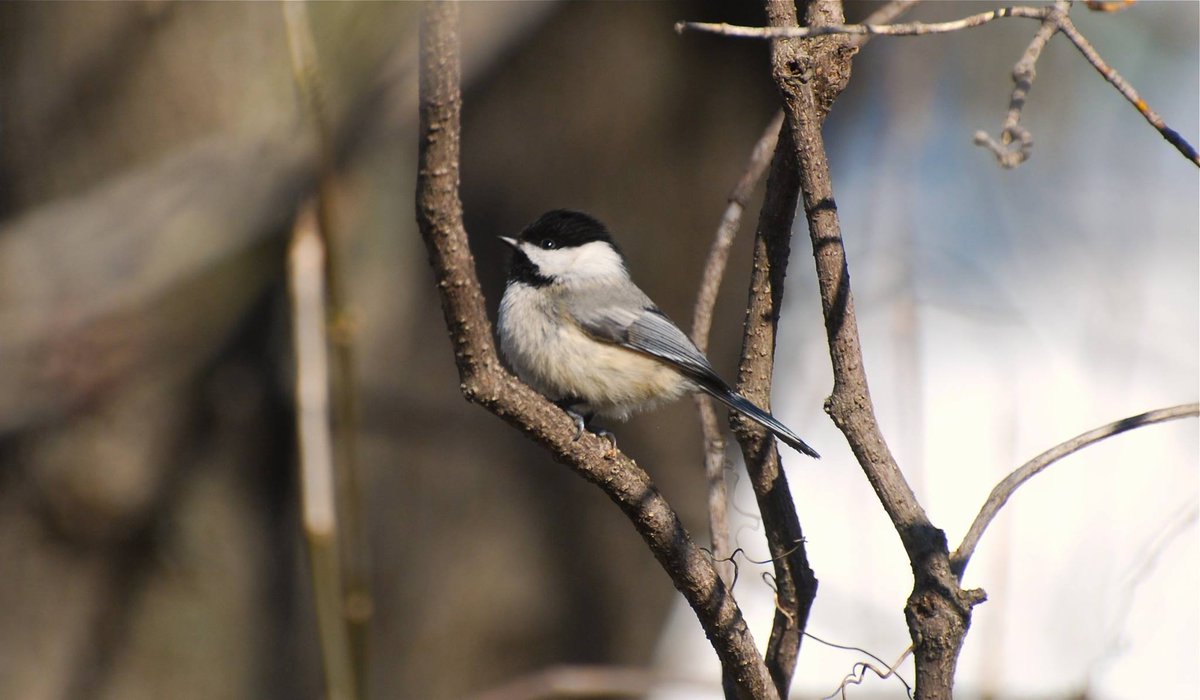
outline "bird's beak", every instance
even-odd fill
[[[502,236],[499,236],[500,240],[512,247],[512,248],[517,249],[518,247],[518,241],[514,238]]]

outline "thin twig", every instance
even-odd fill
[[[1177,132],[1165,124],[1161,117],[1153,110],[1146,103],[1126,80],[1105,62],[1088,40],[1081,34],[1071,20],[1064,15],[1060,24],[1059,29],[1075,46],[1098,72],[1125,97],[1152,126],[1187,159],[1200,167],[1200,153]]]
[[[920,2],[920,0],[890,0],[866,17],[862,23],[867,25],[888,24]],[[851,37],[849,45],[860,48],[870,41],[872,35],[864,34]]]
[[[1152,411],[1120,420],[1081,434],[1044,452],[1012,472],[994,488],[970,527],[965,537],[951,558],[952,571],[960,580],[983,533],[1017,488],[1058,460],[1094,443],[1129,430],[1161,422],[1200,415],[1200,404],[1192,403]]]
[[[706,352],[711,329],[713,312],[727,264],[731,246],[741,225],[743,212],[754,189],[769,165],[775,150],[784,116],[782,111],[777,111],[755,145],[743,174],[728,196],[728,203],[709,252],[694,310],[692,340],[702,352]]]
[[[974,135],[974,143],[991,151],[1003,168],[1014,168],[1029,158],[1032,152],[1033,139],[1029,131],[1020,126],[1020,121],[1027,96],[1036,77],[1036,64],[1046,44],[1058,30],[1070,7],[1070,0],[1056,0],[1055,4],[1049,8],[1038,30],[1012,71],[1014,86],[1010,99],[1009,108],[998,140],[981,130]],[[1016,141],[1016,148],[1010,147]]]
[[[810,27],[747,27],[722,23],[676,22],[676,32],[697,31],[738,38],[767,39],[806,38],[835,34],[858,36],[919,36],[954,32],[982,26],[998,19],[1014,17],[1041,20],[1043,25],[1014,69],[1014,80],[1017,84],[1010,100],[1010,110],[998,142],[981,130],[974,138],[976,144],[987,148],[995,155],[1002,166],[1012,168],[1027,159],[1032,143],[1030,133],[1018,126],[1019,113],[1033,79],[1033,65],[1045,44],[1054,33],[1062,32],[1098,72],[1121,93],[1156,130],[1188,160],[1200,167],[1200,153],[1176,131],[1168,126],[1156,112],[1150,108],[1127,81],[1108,65],[1068,17],[1070,0],[1056,0],[1053,6],[1041,7],[1020,6],[1001,8],[950,21],[933,23],[917,22],[890,24],[833,24]],[[1093,3],[1088,6],[1094,10],[1115,11],[1111,3]],[[1015,150],[1004,148],[1015,140],[1019,143]]]
[[[881,680],[894,675],[905,688],[907,697],[912,698],[912,687],[896,670],[913,651],[913,647],[910,644],[897,660],[889,665],[879,657],[867,650],[860,647],[834,643],[821,638],[806,631],[805,636],[825,646],[836,649],[857,652],[869,657],[877,663],[888,669],[888,675],[880,675]],[[845,687],[851,682],[857,684],[862,681],[851,681],[855,672],[852,666],[852,673],[844,678],[842,682],[835,691],[821,700],[829,700],[840,693],[844,698]],[[879,676],[879,671],[873,667],[869,668]]]
[[[843,700],[847,699],[846,692],[849,685],[859,685],[863,683],[868,670],[875,674],[880,680],[886,680],[894,675],[905,687],[908,697],[912,698],[912,691],[910,685],[896,672],[899,667],[913,651],[911,644],[892,664],[887,665],[882,661],[871,655],[879,664],[884,666],[884,671],[867,662],[857,662],[853,665],[850,673],[845,676],[837,688],[829,695],[821,699],[828,700],[840,696]]]
[[[1044,8],[1018,6],[1002,8],[950,21],[933,23],[915,22],[892,24],[830,24],[815,26],[788,26],[750,27],[725,24],[682,21],[675,24],[675,32],[694,31],[712,33],[735,38],[770,39],[795,39],[829,35],[918,36],[953,32],[982,26],[997,19],[1012,17],[1042,19],[1048,11]]]
[[[295,389],[303,522],[312,571],[316,612],[328,693],[330,700],[352,700],[358,697],[355,671],[347,628],[344,622],[337,512],[335,504],[333,441],[330,425],[329,371],[325,317],[324,247],[318,234],[315,205],[309,202],[297,217],[289,252],[289,285],[291,293],[296,382]]]
[[[740,227],[743,213],[749,199],[771,160],[783,120],[783,114],[780,110],[773,118],[755,145],[743,174],[728,197],[728,203],[710,249],[694,309],[692,339],[701,352],[706,352],[712,323],[713,312],[728,261],[730,249]],[[712,400],[707,395],[697,394],[695,398],[700,416],[705,450],[705,471],[708,488],[709,519],[714,558],[724,581],[731,586],[733,581],[733,565],[728,559],[731,551],[725,478],[726,459],[724,435],[719,425]]]
[[[693,609],[722,664],[725,678],[733,684],[739,698],[776,700],[779,696],[738,606],[706,554],[696,544],[644,470],[602,438],[588,432],[577,438],[574,420],[507,371],[500,364],[463,221],[459,190],[461,75],[457,3],[442,2],[423,5],[420,36],[420,111],[416,215],[435,279],[464,397],[497,415],[552,452],[553,457],[605,492],[621,509]]]
[[[323,248],[327,298],[326,321],[332,353],[332,419],[336,502],[339,515],[342,554],[339,574],[344,597],[342,612],[348,629],[358,690],[365,691],[368,680],[368,650],[369,628],[374,606],[370,586],[369,551],[361,493],[361,466],[358,458],[357,435],[359,421],[358,382],[354,352],[355,327],[344,272],[346,268],[337,228],[335,186],[337,175],[334,140],[325,105],[325,97],[320,78],[320,67],[306,2],[282,2],[282,9],[289,46],[294,79],[302,97],[306,116],[315,135],[318,148],[318,172],[315,223]]]

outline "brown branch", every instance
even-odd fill
[[[808,562],[803,532],[774,438],[761,427],[736,414],[729,419],[739,443],[764,524],[776,585],[776,609],[766,653],[766,664],[781,696],[787,696],[818,582]],[[756,232],[752,270],[737,388],[752,401],[768,409],[774,363],[777,325],[782,304],[786,271],[790,255],[791,232],[801,191],[790,130],[782,128],[772,162]],[[840,3],[832,9],[836,17],[829,17],[830,5],[811,2],[808,20],[811,25],[841,20]],[[768,13],[787,12],[795,24],[795,9],[791,2],[768,3]],[[781,60],[780,51],[795,52],[792,42],[778,42],[772,47],[776,60]],[[838,50],[837,39],[814,45],[816,51]]]
[[[419,165],[416,202],[418,224],[428,252],[465,397],[492,412],[543,446],[574,472],[600,487],[624,512],[694,610],[739,697],[775,699],[779,697],[736,602],[715,571],[708,556],[696,546],[672,509],[642,469],[603,439],[588,433],[576,440],[574,420],[501,367],[462,219],[462,207],[458,196],[461,98],[457,4],[429,3],[423,8],[420,41],[420,118]]]
[[[1016,490],[1027,481],[1057,461],[1083,448],[1105,439],[1133,429],[1161,422],[1200,415],[1200,404],[1192,403],[1151,411],[1114,422],[1081,434],[1044,452],[1012,472],[994,488],[970,527],[962,542],[951,558],[951,568],[960,580],[985,530]]]
[[[781,110],[773,118],[754,147],[745,171],[728,197],[728,204],[710,249],[694,309],[692,339],[701,352],[706,352],[712,323],[713,312],[728,261],[731,246],[741,225],[742,216],[749,199],[767,167],[775,150],[783,117]],[[712,399],[705,394],[696,394],[695,399],[700,416],[705,450],[705,471],[708,488],[708,501],[713,553],[718,569],[727,585],[733,582],[733,563],[729,559],[731,551],[727,510],[727,493],[724,474],[726,463],[724,434],[719,426]]]
[[[905,609],[915,649],[918,699],[950,698],[957,658],[969,622],[971,605],[979,601],[979,594],[961,592],[949,568],[949,554],[944,533],[933,526],[901,473],[879,429],[866,379],[844,247],[821,130],[823,119],[849,77],[852,48],[837,45],[832,37],[824,50],[785,39],[773,44],[772,72],[784,101],[791,138],[785,140],[794,150],[804,207],[810,231],[835,383],[825,408],[845,437],[899,535],[913,568],[915,586]],[[791,0],[768,0],[768,15],[774,28],[796,26],[795,12]],[[826,17],[840,16],[840,2],[810,3],[810,13],[826,8]]]
[[[760,510],[776,580],[776,610],[766,653],[767,666],[781,696],[786,697],[811,605],[816,593],[817,581],[808,563],[803,533],[774,439],[765,429],[735,413],[730,418]],[[769,400],[774,361],[777,322],[783,294],[783,280],[790,251],[791,228],[798,199],[798,185],[787,132],[783,130],[770,169],[756,233],[750,290],[736,390],[758,405],[770,410]]]
[[[774,440],[763,428],[735,414],[731,418],[763,520],[776,581],[776,610],[765,659],[781,695],[787,695],[818,582],[808,561],[803,532]],[[753,266],[737,389],[757,404],[768,408],[774,364],[777,323],[781,310],[792,229],[801,188],[789,131],[784,129],[777,141],[756,234]],[[842,20],[840,3],[810,3],[807,21],[811,26]],[[818,40],[816,54],[852,54],[858,46],[843,38]],[[885,5],[867,19],[895,18],[916,3],[910,0],[901,0]],[[820,82],[831,79],[843,82],[848,78],[848,70],[840,75],[835,71],[821,77]],[[791,53],[797,49],[780,41],[774,49]],[[822,119],[833,99],[823,105]],[[790,11],[791,23],[795,22],[794,7]]]

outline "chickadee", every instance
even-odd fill
[[[803,454],[816,458],[820,455],[783,424],[733,390],[715,372],[710,363],[682,331],[631,281],[622,255],[602,223],[585,214],[564,209],[547,212],[515,238],[501,237],[514,251],[499,314],[499,334],[503,352],[523,380],[573,415],[581,429],[595,415],[623,420],[636,411],[644,410],[700,390],[772,431],[781,440]]]

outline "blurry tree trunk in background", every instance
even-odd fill
[[[311,603],[296,523],[282,255],[290,219],[313,185],[315,149],[303,125],[278,6],[147,3],[114,4],[7,4],[0,7],[0,477],[0,679],[0,698],[314,698],[322,688]],[[454,698],[551,663],[645,662],[671,600],[670,586],[648,586],[656,566],[605,503],[501,427],[468,409],[454,392],[453,366],[428,335],[439,327],[409,201],[415,127],[415,4],[311,5],[339,163],[339,222],[347,234],[350,289],[361,344],[362,452],[376,591],[371,692],[382,697]],[[559,112],[557,80],[590,87],[596,108],[580,110],[573,130],[594,119],[595,141],[573,141],[566,130],[539,143],[493,139],[481,128],[469,127],[469,216],[512,222],[549,202],[572,203],[604,193],[576,167],[554,180],[513,168],[505,148],[557,150],[578,162],[628,171],[609,185],[661,189],[660,207],[626,214],[663,225],[690,200],[719,202],[726,182],[705,172],[734,170],[757,126],[743,117],[749,105],[770,113],[769,85],[714,92],[712,80],[746,73],[759,58],[749,46],[729,54],[669,49],[671,23],[692,6],[500,5],[467,11],[467,76],[495,70],[497,83],[474,93],[469,124],[503,124],[513,113]],[[688,524],[703,522],[702,491],[691,460],[663,458],[659,483],[683,496]],[[623,435],[623,445],[666,457],[694,451],[694,436],[646,425]],[[689,127],[709,134],[701,169],[686,128],[664,140],[661,125],[677,113],[682,95],[708,115]],[[682,93],[627,82],[652,54]],[[646,50],[610,56],[600,76],[585,46],[607,47],[621,33]],[[664,277],[684,296],[693,282],[684,264]],[[506,188],[532,177],[521,196],[496,199],[496,176]],[[481,243],[481,264],[498,275],[501,253]],[[620,120],[599,105],[628,88]],[[691,226],[707,227],[708,213],[696,209]]]

